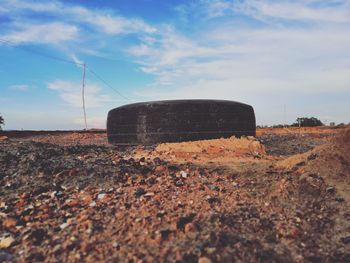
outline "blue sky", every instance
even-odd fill
[[[333,122],[350,122],[350,0],[321,1],[317,0],[276,1],[238,0],[194,0],[190,1],[142,0],[89,1],[83,0],[58,1],[36,0],[0,0],[0,113],[4,116],[6,123],[5,129],[83,129],[81,93],[82,66],[49,58],[53,57],[78,63],[84,63],[128,99],[123,98],[88,71],[86,93],[88,127],[104,128],[108,110],[121,105],[133,102],[166,99],[203,98],[222,99],[241,101],[254,106],[258,124],[292,123],[299,116],[316,116],[326,123]]]

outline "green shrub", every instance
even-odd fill
[[[4,123],[4,119],[0,114],[0,130],[2,130],[2,126]]]
[[[293,125],[292,123],[292,126],[297,127],[308,127],[323,126],[324,124],[318,119],[314,117],[309,118],[307,117],[300,117],[299,119],[298,117],[296,121]]]

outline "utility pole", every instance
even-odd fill
[[[86,69],[86,65],[84,62],[83,67],[83,71],[82,88],[82,94],[83,110],[84,116],[85,130],[87,130],[87,122],[86,118],[85,101],[85,83]]]
[[[284,104],[284,127],[286,128],[287,127],[286,120],[286,104]]]

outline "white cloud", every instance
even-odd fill
[[[350,2],[347,0],[331,1],[309,0],[294,0],[296,1],[282,0],[278,1],[270,0],[263,1],[257,0],[244,0],[240,1],[232,0],[198,0],[176,7],[176,9],[183,16],[191,17],[195,16],[203,20],[226,16],[245,15],[266,22],[270,20],[274,22],[286,22],[282,20],[322,22],[343,23],[350,23],[350,17],[349,13],[350,9]]]
[[[45,24],[28,24],[18,23],[15,25],[17,29],[11,33],[3,35],[2,38],[17,44],[24,43],[39,43],[52,44],[56,45],[62,42],[73,40],[77,38],[78,32],[78,28],[75,26],[63,23],[57,22]]]
[[[47,15],[51,15],[53,19],[57,21],[56,23],[62,23],[59,21],[64,21],[69,24],[73,24],[76,29],[88,26],[92,26],[98,34],[105,33],[103,34],[113,35],[135,33],[152,33],[156,32],[156,28],[148,24],[141,19],[137,18],[128,18],[121,16],[119,16],[107,11],[96,9],[90,9],[77,5],[68,4],[58,1],[53,1],[49,3],[46,1],[10,0],[3,0],[0,12],[10,14],[22,13],[30,11],[36,13],[43,12]],[[43,27],[46,27],[45,23],[41,23]],[[68,34],[73,32],[63,32],[64,34]],[[15,18],[15,20],[20,20],[22,19]],[[24,40],[27,38],[23,37],[21,38]],[[20,34],[16,30],[15,33]],[[25,18],[25,13],[24,13],[23,18]],[[50,33],[53,34],[55,30]]]
[[[348,1],[338,1],[338,5],[316,5],[318,1],[272,1],[247,0],[240,2],[232,2],[232,9],[238,13],[243,13],[259,19],[272,18],[292,20],[305,20],[327,22],[343,23],[350,22],[350,14],[349,16],[350,6]]]
[[[127,19],[123,17],[119,17],[108,15],[92,14],[88,14],[88,16],[82,19],[97,27],[107,34],[114,35],[125,33],[134,33],[138,32],[151,33],[157,32],[155,28],[138,19]]]
[[[1,5],[0,11],[5,12],[7,12],[15,10],[29,10],[39,12],[55,12],[59,10],[61,6],[59,2],[54,1],[48,2],[27,1],[19,0],[2,0]]]
[[[25,92],[29,90],[29,86],[24,84],[20,84],[16,85],[13,85],[8,87],[8,89],[12,91],[16,91]]]
[[[158,98],[183,98],[187,97],[220,98],[228,98],[243,95],[249,92],[317,93],[322,92],[349,92],[350,74],[350,34],[348,30],[350,23],[350,2],[343,0],[329,2],[310,0],[286,1],[265,1],[247,0],[243,1],[215,0],[198,0],[177,8],[182,15],[201,18],[207,30],[195,35],[182,35],[173,28],[163,30],[158,39],[142,43],[129,49],[129,53],[136,57],[142,71],[155,77],[154,83],[147,88],[150,92],[139,92],[148,96]],[[250,24],[238,24],[237,16],[243,14],[254,19],[259,19],[270,23]],[[207,18],[222,18],[211,23]]]
[[[68,81],[61,80],[57,80],[50,83],[46,86],[50,89],[58,92],[60,97],[71,106],[76,107],[82,107],[82,93],[81,89],[82,89],[81,83],[72,82]],[[109,96],[105,94],[103,94],[101,90],[102,90],[100,86],[95,84],[87,84],[85,88],[85,102],[86,108],[92,108],[101,106],[105,103],[111,100]]]

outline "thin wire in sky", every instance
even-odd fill
[[[21,46],[15,45],[17,44],[13,42],[8,40],[2,39],[0,39],[0,43],[3,43],[15,48],[17,48],[23,50],[27,52],[33,53],[37,55],[51,59],[62,62],[73,64],[75,65],[84,67],[84,63],[79,63],[71,60],[65,59],[40,52],[33,49]],[[102,82],[108,87],[118,94],[121,97],[128,101],[132,101],[130,99],[125,96],[111,85],[99,75],[94,71],[90,68],[86,66],[86,69]]]
[[[10,45],[9,46],[23,50],[27,52],[33,53],[38,55],[44,57],[59,61],[76,65],[82,66],[84,65],[83,63],[79,63],[71,60],[65,59],[55,56],[54,56],[44,53],[38,51],[33,49],[21,46],[16,45],[16,43],[7,40],[1,39],[0,38],[0,42],[6,44]]]
[[[107,82],[99,75],[94,71],[88,67],[87,68],[89,72],[90,72],[97,78],[102,82],[108,87],[113,90],[120,96],[123,98],[128,101],[132,101],[127,97],[125,96],[113,87]]]

